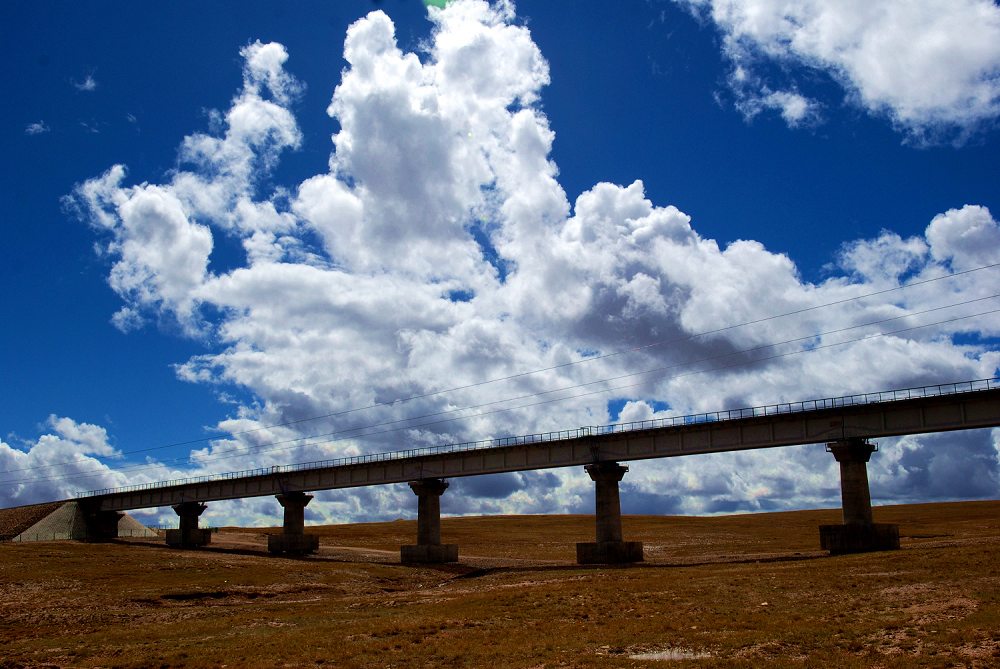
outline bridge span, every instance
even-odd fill
[[[304,511],[313,491],[408,482],[418,498],[418,543],[401,549],[404,561],[432,562],[457,560],[457,546],[440,542],[440,497],[448,486],[447,478],[583,465],[596,484],[597,542],[578,544],[578,562],[626,562],[642,560],[642,545],[622,540],[618,484],[628,469],[619,462],[825,442],[840,464],[844,525],[821,526],[821,546],[836,553],[898,547],[898,527],[873,523],[866,465],[876,446],[868,440],[884,437],[1000,426],[1000,378],[976,381],[732,410],[663,419],[563,431],[282,466],[87,492],[77,497],[97,535],[112,535],[121,511],[170,505],[180,517],[180,529],[168,531],[167,543],[184,546],[207,544],[210,535],[198,529],[198,519],[207,502],[274,495],[285,510],[284,534],[268,537],[272,552],[309,552],[318,546],[318,538],[304,532]]]

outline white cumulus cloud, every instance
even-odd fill
[[[604,423],[618,417],[647,417],[994,376],[1000,356],[988,341],[1000,335],[995,268],[933,282],[946,274],[1000,262],[999,225],[987,208],[970,204],[930,220],[926,233],[906,240],[893,233],[845,243],[826,280],[804,282],[793,260],[749,239],[724,242],[700,236],[689,213],[649,200],[642,182],[596,185],[569,200],[550,155],[555,133],[540,105],[550,76],[546,62],[509,3],[459,0],[429,13],[433,34],[420,54],[399,49],[390,16],[378,10],[352,24],[344,42],[345,68],[327,109],[337,127],[328,171],[267,191],[260,176],[302,142],[292,109],[300,88],[285,68],[292,61],[282,45],[256,43],[244,49],[243,83],[216,132],[192,134],[182,141],[180,166],[158,182],[128,183],[121,165],[78,186],[72,199],[97,231],[110,264],[109,281],[124,301],[115,323],[129,329],[151,319],[174,319],[209,346],[205,354],[177,363],[177,374],[184,381],[245,389],[254,398],[218,426],[233,437],[214,440],[178,468],[192,475]],[[634,464],[626,481],[636,509],[693,512],[836,504],[834,461],[819,447]],[[593,497],[589,478],[574,469],[457,482],[444,507],[452,513],[585,511]],[[413,513],[413,495],[404,485],[321,494],[310,509],[317,519],[392,518]],[[245,262],[225,271],[210,270],[215,242],[227,236],[244,244]],[[213,505],[229,522],[258,522],[263,504]],[[790,121],[805,122],[815,110],[806,98],[774,98]],[[979,465],[997,470],[981,442],[956,441],[956,453],[973,448]],[[908,462],[921,462],[925,440],[905,441]]]
[[[43,121],[39,121],[28,124],[25,128],[25,134],[30,135],[38,135],[47,133],[51,131],[50,127]]]
[[[73,86],[78,90],[84,92],[94,92],[98,87],[98,83],[91,72],[81,81],[74,81]]]
[[[108,436],[104,428],[52,415],[45,424],[49,432],[32,441],[17,447],[0,441],[0,475],[5,480],[15,481],[31,476],[31,483],[16,483],[0,487],[0,506],[7,507],[71,497],[80,487],[81,483],[98,488],[122,485],[128,479],[122,474],[111,470],[105,460],[114,461],[119,455],[117,450],[108,443]],[[74,478],[81,473],[87,473],[85,482]]]
[[[826,2],[812,0],[790,3],[774,0],[675,0],[713,21],[723,35],[723,49],[733,68],[730,81],[744,112],[755,112],[766,106],[777,109],[792,126],[798,122],[796,109],[803,110],[804,99],[785,98],[772,91],[788,78],[805,83],[807,76],[796,76],[796,71],[809,70],[823,72],[842,85],[849,101],[876,115],[884,115],[905,132],[923,141],[947,136],[963,137],[1000,114],[1000,9],[993,0],[926,0],[918,3],[905,0]]]

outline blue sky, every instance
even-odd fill
[[[877,352],[858,345],[827,362],[775,364],[693,381],[669,380],[543,410],[261,455],[250,442],[315,435],[440,410],[437,404],[322,421],[129,456],[128,452],[347,410],[698,332],[1000,261],[1000,130],[1000,10],[991,2],[888,4],[885,16],[858,17],[856,34],[823,33],[836,9],[806,2],[791,21],[765,0],[586,2],[455,3],[433,17],[419,0],[293,3],[3,3],[0,29],[9,54],[2,74],[9,99],[0,111],[6,151],[0,195],[7,252],[0,269],[5,325],[1,331],[3,480],[17,483],[4,502],[176,475],[569,426],[633,417],[992,376],[997,371],[996,315],[893,340]],[[845,312],[822,310],[813,319],[601,363],[601,371],[536,374],[516,389],[491,385],[439,401],[452,408],[690,360],[894,315],[991,295],[996,269]],[[745,462],[711,459],[712,480],[652,467],[635,472],[637,499],[664,482],[688,480],[684,502],[662,502],[664,513],[767,508],[779,499],[778,455],[760,459],[762,484],[743,488],[732,473]],[[452,512],[577,510],[589,492],[567,472],[559,480],[525,475],[466,487],[470,503],[453,502]],[[904,482],[934,469],[928,440],[902,440],[882,473],[897,502],[920,498]],[[327,520],[398,515],[404,489],[360,500],[331,494]],[[143,234],[167,219],[130,219],[120,202],[154,194],[176,205],[185,222],[158,241]],[[246,100],[274,105],[265,137],[222,145],[242,91]],[[975,496],[997,495],[997,438],[987,431],[968,436],[966,464],[988,471]],[[813,506],[830,498],[809,488],[830,466],[808,459],[796,476],[788,505]],[[393,28],[400,57],[384,70],[363,73],[360,60],[377,57],[386,24]],[[426,67],[438,57],[442,73],[411,89],[417,70],[402,71],[409,52]],[[447,51],[472,33],[484,25],[494,50]],[[275,213],[265,226],[237,210],[240,199]],[[59,479],[76,470],[42,465],[84,459],[91,478]],[[235,520],[254,521],[269,511],[249,506],[227,510]],[[344,60],[345,34],[356,25],[357,62]],[[163,467],[114,472],[150,455]],[[195,202],[208,183],[219,186],[218,203]],[[250,454],[217,462],[212,455],[238,446]],[[495,276],[496,253],[513,269],[511,278]],[[121,180],[98,182],[113,165],[125,166]],[[935,35],[953,58],[927,53]],[[327,113],[335,88],[343,83],[338,108]],[[962,495],[943,481],[937,498]],[[677,247],[655,246],[657,234]]]

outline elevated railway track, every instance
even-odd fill
[[[821,533],[822,544],[835,552],[898,546],[898,535],[872,522],[866,463],[875,449],[870,440],[884,437],[1000,426],[1000,379],[983,380],[730,410],[632,423],[584,427],[569,430],[272,467],[81,493],[77,498],[98,533],[112,534],[112,523],[123,511],[171,505],[179,515],[181,527],[167,542],[192,546],[208,540],[208,534],[198,530],[196,521],[208,502],[274,495],[285,509],[285,533],[271,538],[274,552],[311,550],[316,542],[303,531],[304,508],[316,491],[408,482],[418,498],[418,545],[404,548],[403,559],[430,561],[457,559],[457,546],[440,544],[439,500],[450,478],[583,465],[597,488],[597,541],[577,557],[583,562],[614,562],[641,559],[641,545],[622,541],[618,484],[628,469],[621,462],[817,443],[826,443],[840,464],[845,524]]]

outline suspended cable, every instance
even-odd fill
[[[350,428],[339,431],[292,439],[214,454],[199,461],[201,463],[277,452],[296,447],[296,442],[307,442],[312,439],[323,440],[297,444],[301,446],[314,446],[425,427],[523,409],[573,399],[637,387],[646,384],[641,382],[608,388],[511,407],[501,408],[465,416],[459,416],[360,434],[348,434],[370,429],[481,408],[498,404],[543,396],[636,376],[646,375],[671,369],[741,355],[844,332],[1000,297],[997,293],[990,296],[937,307],[926,310],[762,345],[696,360],[566,387],[439,412]],[[854,339],[733,363],[712,368],[687,372],[669,377],[665,381],[686,377],[691,375],[734,368],[868,340],[959,321],[1000,312],[1000,308],[987,311],[882,333],[877,333]],[[106,468],[68,475],[0,482],[4,484],[17,484],[88,477],[109,472],[140,471],[164,464],[156,463],[114,468]],[[36,468],[26,468],[22,471],[54,467],[56,465],[43,465]],[[189,461],[191,458],[177,458],[173,462]]]
[[[923,280],[809,307],[764,317],[668,340],[663,340],[609,353],[592,356],[548,367],[526,371],[478,382],[367,405],[294,420],[270,424],[235,432],[221,432],[204,437],[144,448],[121,451],[118,455],[125,456],[152,452],[212,441],[217,439],[243,436],[261,431],[346,415],[382,407],[393,406],[416,400],[483,386],[624,355],[670,344],[675,344],[774,320],[840,305],[860,300],[998,267],[1000,262]],[[77,459],[38,467],[52,467],[69,465],[87,461]],[[35,469],[35,467],[16,469],[8,469],[1,472],[6,474]]]

